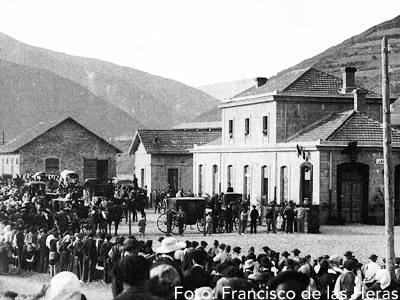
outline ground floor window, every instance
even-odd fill
[[[313,188],[312,185],[313,173],[312,164],[307,162],[304,162],[300,167],[300,201],[302,202],[307,201],[308,203],[312,203],[312,192]]]
[[[212,196],[218,193],[218,167],[217,165],[213,165],[212,170]]]
[[[246,198],[247,200],[250,196],[251,190],[251,179],[250,168],[247,164],[245,167],[244,165],[243,180],[243,196],[247,197]]]
[[[173,189],[173,191],[177,192],[179,188],[178,175],[178,169],[172,168],[170,169],[168,169],[168,182],[169,186]]]
[[[264,204],[265,206],[268,200],[268,192],[269,185],[268,187],[269,182],[268,173],[268,168],[267,166],[263,166],[261,169],[261,196]]]
[[[287,201],[288,201],[288,168],[287,166],[283,166],[282,165],[280,174],[281,188],[281,203]]]

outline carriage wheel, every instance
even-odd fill
[[[203,233],[204,231],[204,220],[203,218],[198,220],[197,221],[197,227],[199,231]]]
[[[157,227],[162,233],[166,233],[167,231],[167,218],[166,214],[162,214],[158,217],[157,222]]]
[[[179,231],[178,220],[175,218],[174,217],[171,229],[171,232],[176,235],[180,234],[179,233]],[[186,219],[184,219],[183,230],[183,232],[185,232],[187,224],[186,223]]]
[[[225,231],[226,226],[225,225],[225,221],[223,217],[222,217],[218,219],[218,225],[217,232],[220,233],[224,233]]]

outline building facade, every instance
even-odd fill
[[[221,134],[220,130],[199,130],[195,129],[187,130],[183,130],[181,126],[179,130],[138,130],[136,133],[129,151],[130,155],[135,155],[135,173],[140,187],[147,186],[147,190],[165,190],[170,186],[176,191],[182,188],[187,192],[192,189],[193,183],[193,155],[187,149],[193,148],[195,144],[200,145],[208,143],[216,139],[220,138]]]
[[[46,172],[48,174],[58,174],[65,169],[76,171],[81,181],[88,178],[111,178],[116,176],[116,155],[123,152],[97,135],[70,117],[64,119],[58,120],[51,122],[42,122],[28,130],[5,145],[0,147],[0,158],[2,174],[9,174],[14,177],[18,175],[31,174],[40,171]]]
[[[217,142],[207,145],[194,147],[191,151],[194,155],[193,188],[195,192],[217,192],[214,187],[219,186],[219,191],[225,192],[229,183],[238,192],[250,198],[250,202],[264,204],[273,201],[280,203],[291,200],[298,204],[306,200],[315,205],[320,205],[321,218],[325,218],[327,212],[340,215],[349,222],[367,222],[371,215],[371,209],[381,194],[383,182],[383,169],[382,126],[380,122],[382,113],[382,98],[355,86],[355,68],[343,68],[343,80],[312,68],[285,73],[238,95],[220,106],[222,115],[222,138]],[[400,139],[399,132],[393,130],[393,153],[399,153]],[[400,179],[398,155],[393,155],[397,179]],[[396,180],[396,199],[399,199],[399,180]]]

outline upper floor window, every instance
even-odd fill
[[[245,135],[249,135],[250,129],[250,127],[249,118],[246,118],[245,121]]]
[[[8,164],[8,158],[6,158],[6,164]]]
[[[268,134],[268,116],[264,116],[263,119],[263,133],[266,137]]]
[[[229,120],[229,137],[232,138],[233,136],[233,120]]]

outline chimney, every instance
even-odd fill
[[[341,69],[343,75],[342,86],[341,94],[345,94],[352,92],[356,87],[355,82],[355,72],[358,70],[354,67],[345,67]]]
[[[354,89],[352,92],[352,93],[354,97],[354,111],[357,111],[362,113],[367,114],[366,96],[367,92],[366,90],[362,89]]]
[[[266,77],[258,77],[254,79],[256,82],[256,88],[258,88],[266,84],[268,80]]]

